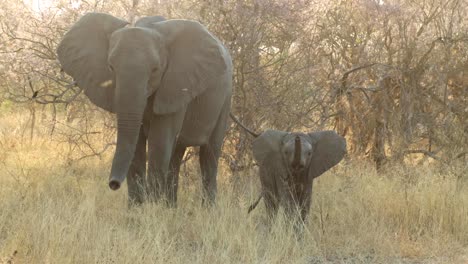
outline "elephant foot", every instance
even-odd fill
[[[157,203],[161,201],[161,200],[165,198],[164,197],[163,193],[159,191],[155,191],[155,192],[150,193],[149,192],[147,201],[151,203]]]
[[[129,196],[128,203],[128,209],[133,208],[141,206],[144,202],[143,200],[139,199],[140,200],[135,199],[131,199]]]
[[[177,194],[169,190],[167,193],[166,202],[167,206],[171,208],[177,208]]]
[[[201,201],[202,206],[207,207],[211,207],[215,205],[216,201],[215,196],[205,195],[202,198],[202,203]]]
[[[127,177],[129,179],[127,183],[128,189],[128,201],[129,207],[133,206],[134,205],[140,205],[145,202],[146,195],[145,190],[144,183],[140,180],[142,179],[135,179],[131,177]]]

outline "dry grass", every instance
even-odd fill
[[[58,144],[38,128],[33,143],[24,138],[27,116],[4,113],[0,121],[0,263],[468,263],[468,193],[466,165],[462,164],[444,168],[436,165],[406,168],[394,166],[379,175],[365,163],[344,161],[337,168],[323,176],[315,183],[313,207],[303,240],[298,240],[281,216],[269,233],[265,225],[263,204],[250,215],[246,215],[246,207],[257,197],[259,184],[254,171],[240,175],[234,180],[223,170],[220,175],[217,207],[207,209],[200,206],[200,183],[197,166],[186,168],[181,176],[179,208],[171,210],[160,204],[150,204],[134,209],[127,209],[125,189],[113,193],[107,186],[107,177],[111,158],[108,154],[104,159],[89,159],[69,165],[64,155],[67,146]]]

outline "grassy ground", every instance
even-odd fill
[[[313,206],[303,239],[298,241],[281,215],[270,232],[266,230],[263,203],[250,215],[245,214],[247,207],[258,195],[259,183],[254,170],[232,178],[223,168],[220,174],[217,206],[208,210],[200,206],[200,182],[198,166],[188,166],[182,170],[179,203],[178,209],[169,209],[160,204],[151,204],[132,209],[127,209],[126,188],[113,193],[107,188],[107,180],[111,156],[106,154],[102,159],[94,158],[69,164],[64,154],[68,149],[67,144],[59,144],[37,125],[34,141],[28,141],[29,134],[24,132],[28,125],[27,116],[3,114],[0,118],[0,263],[468,263],[468,184],[465,163],[451,166],[429,165],[405,168],[394,166],[379,174],[365,163],[347,160],[317,180],[314,187]]]

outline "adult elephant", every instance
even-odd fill
[[[71,76],[92,102],[99,107],[117,115],[117,143],[110,174],[109,187],[113,190],[118,190],[126,177],[130,202],[141,203],[147,196],[151,200],[158,200],[164,192],[170,204],[175,205],[177,200],[178,177],[181,160],[188,146],[200,146],[200,162],[204,195],[203,202],[215,200],[217,188],[216,178],[218,161],[226,129],[232,91],[232,60],[227,50],[220,41],[198,22],[187,20],[165,20],[161,17],[145,17],[136,22],[134,27],[127,22],[107,14],[99,13],[88,13],[79,19],[64,36],[57,49],[58,58],[64,71]],[[146,164],[148,160],[148,175],[146,175]]]

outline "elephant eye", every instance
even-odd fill
[[[312,152],[308,152],[307,155],[310,156],[311,156]]]

